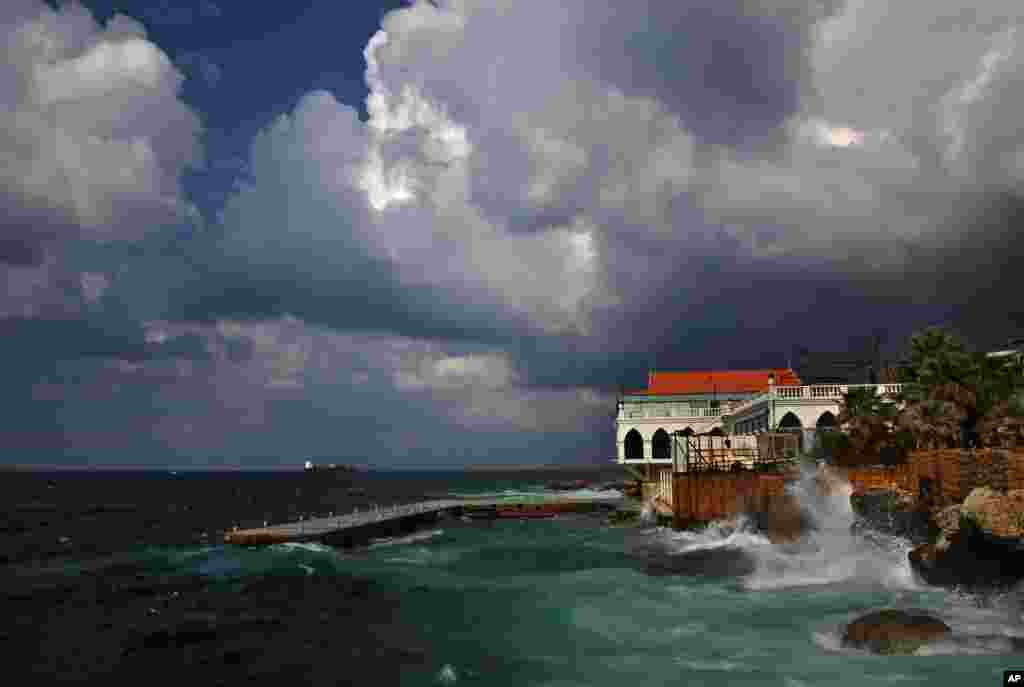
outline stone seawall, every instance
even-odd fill
[[[756,511],[765,508],[769,501],[785,497],[786,476],[779,474],[767,474],[752,472],[734,473],[691,473],[677,474],[674,483],[674,496],[676,517],[682,520],[710,521],[732,517],[740,513]]]
[[[920,497],[927,495],[937,505],[949,505],[960,502],[976,487],[985,486],[1001,491],[1024,489],[1024,453],[997,448],[991,449],[945,449],[912,451],[906,464],[893,466],[836,467],[832,469],[847,479],[856,491],[876,489],[901,489]]]

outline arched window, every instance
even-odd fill
[[[791,412],[787,412],[782,418],[779,423],[779,428],[783,430],[789,430],[800,429],[802,425],[798,416]]]
[[[639,432],[632,428],[627,434],[624,441],[625,457],[626,460],[643,460],[643,440]]]
[[[663,428],[659,428],[654,434],[652,440],[652,457],[656,460],[667,460],[671,458],[670,443],[670,439],[668,434]]]
[[[831,411],[825,411],[818,419],[816,423],[817,429],[834,429],[836,426],[836,417]]]
[[[724,436],[725,434],[721,427],[715,426],[709,433],[708,431],[709,436]]]
[[[688,437],[692,436],[696,433],[695,432],[692,428],[692,427],[687,426],[681,433],[682,435]]]
[[[787,412],[782,418],[779,424],[779,430],[783,432],[791,432],[796,434],[798,439],[798,451],[803,452],[803,434],[801,431],[802,425],[798,416],[791,412]]]

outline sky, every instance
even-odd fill
[[[891,349],[922,327],[943,324],[993,346],[1024,331],[1021,223],[1024,219],[1024,6],[1017,0],[814,0],[469,0],[252,3],[235,0],[99,0],[77,3],[7,0],[0,4],[0,241],[1,463],[28,465],[273,467],[320,459],[379,467],[453,467],[469,464],[595,463],[613,460],[615,394],[645,385],[647,370],[784,366],[793,347],[836,351],[877,331]]]

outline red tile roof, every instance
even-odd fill
[[[767,390],[769,373],[775,373],[775,385],[791,386],[800,385],[801,381],[792,369],[764,369],[762,370],[719,370],[668,372],[650,372],[647,390],[627,392],[633,394],[658,395],[678,395],[708,393],[755,393]]]

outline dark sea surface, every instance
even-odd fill
[[[607,524],[601,515],[567,515],[548,520],[473,522],[445,518],[413,534],[346,551],[314,543],[245,548],[222,545],[223,530],[455,494],[535,493],[553,480],[615,481],[624,476],[615,469],[547,472],[402,472],[349,475],[276,472],[0,472],[3,487],[0,640],[8,675],[31,675],[6,684],[108,684],[125,679],[145,684],[404,685],[730,685],[995,684],[1004,669],[1024,666],[1017,649],[1024,634],[1018,592],[982,599],[918,586],[906,562],[906,541],[854,526],[848,498],[819,499],[795,487],[818,528],[800,545],[779,548],[739,523],[690,532]],[[905,657],[879,657],[841,648],[838,640],[841,625],[861,613],[887,606],[927,608],[954,628],[953,638]]]

